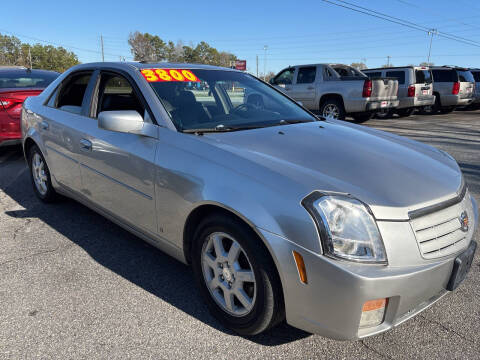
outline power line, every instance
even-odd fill
[[[370,16],[394,23],[420,31],[428,33],[430,29],[422,25],[419,25],[412,22],[401,19],[369,9],[347,2],[343,0],[335,0],[343,3],[348,5],[339,4],[333,1],[327,0],[322,0],[322,1],[333,5],[351,10],[357,12]],[[478,47],[480,47],[480,43],[461,37],[451,34],[439,31],[437,35],[445,38],[459,42]]]

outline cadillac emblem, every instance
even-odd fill
[[[463,211],[459,218],[460,223],[461,227],[460,229],[464,232],[467,232],[469,228],[469,219],[466,211]]]

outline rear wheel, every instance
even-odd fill
[[[429,106],[425,106],[421,108],[420,113],[426,115],[434,115],[438,113],[441,107],[440,98],[438,94],[433,94],[436,95],[435,102],[434,104]]]
[[[343,104],[339,99],[335,98],[327,98],[321,103],[319,111],[322,116],[326,118],[332,118],[342,120],[344,120],[346,115]]]
[[[34,191],[37,197],[44,202],[48,203],[56,201],[58,199],[58,195],[55,191],[51,183],[51,179],[49,170],[45,160],[39,148],[34,144],[29,151],[28,162],[30,170],[30,175]]]
[[[224,215],[219,214],[205,219],[200,225],[196,232],[192,252],[192,262],[196,283],[211,313],[226,327],[233,330],[242,335],[254,335],[262,332],[274,326],[284,319],[283,295],[278,274],[271,258],[254,233],[244,224]]]
[[[373,115],[373,113],[359,113],[361,114],[356,114],[352,115],[353,118],[355,123],[362,123],[367,121],[371,119]]]
[[[413,108],[408,108],[404,109],[401,109],[397,110],[397,114],[401,117],[407,117],[413,114],[413,113],[415,109]]]
[[[379,111],[375,114],[376,118],[383,119],[387,119],[392,117],[393,115],[393,110],[391,109],[384,109]]]

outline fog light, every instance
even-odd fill
[[[364,303],[362,310],[362,314],[359,327],[361,328],[377,326],[381,324],[384,319],[385,311],[388,299],[385,298],[381,299],[371,300]]]

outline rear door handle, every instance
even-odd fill
[[[49,130],[49,123],[45,121],[41,121],[40,125],[43,130]]]
[[[85,151],[92,151],[92,144],[89,140],[85,139],[81,139],[80,142],[81,149]]]
[[[310,86],[306,88],[308,89],[306,90],[313,90],[316,88],[312,86]]]

